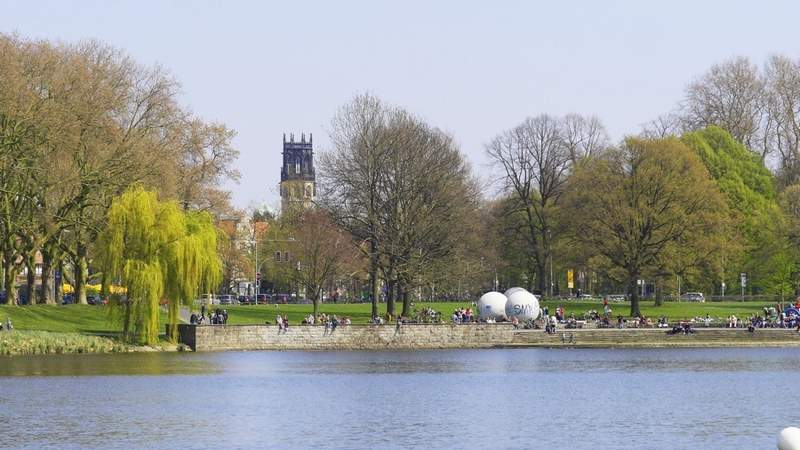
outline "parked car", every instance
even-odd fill
[[[271,299],[271,303],[275,303],[284,304],[289,303],[290,298],[289,294],[274,294]]]
[[[62,305],[66,305],[75,303],[75,298],[73,294],[65,294],[62,299]]]
[[[609,295],[606,295],[604,298],[610,302],[623,302],[627,300],[627,296],[626,295],[618,294],[613,294]]]
[[[212,294],[203,294],[194,302],[200,305],[210,305],[219,304],[219,299],[217,298]]]
[[[244,295],[239,295],[238,298],[238,303],[241,305],[247,305],[251,304],[251,301],[250,296]]]
[[[269,300],[269,296],[266,294],[258,294],[256,303],[259,304],[268,304]]]
[[[698,302],[702,303],[706,301],[705,300],[703,293],[695,292],[688,292],[680,296],[681,301],[694,302]]]
[[[216,297],[218,298],[218,304],[223,305],[230,305],[234,304],[235,299],[233,295],[220,295]]]

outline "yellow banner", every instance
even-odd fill
[[[568,269],[567,277],[568,287],[569,289],[573,289],[574,287],[574,276],[573,271],[571,268],[569,271]]]

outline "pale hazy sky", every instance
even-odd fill
[[[479,173],[487,172],[483,145],[499,132],[537,114],[598,114],[615,140],[639,130],[640,125],[673,108],[687,83],[714,63],[740,54],[761,63],[773,52],[800,58],[800,1],[662,1],[539,1],[293,1],[271,2],[241,1],[70,1],[0,0],[0,31],[31,37],[74,41],[92,37],[122,48],[143,64],[162,63],[183,85],[183,104],[205,119],[224,122],[239,133],[234,143],[241,153],[237,166],[243,175],[239,184],[232,186],[236,206],[244,207],[264,202],[277,206],[282,132],[314,133],[316,153],[326,150],[330,119],[339,107],[357,94],[367,91],[413,112],[455,136]]]

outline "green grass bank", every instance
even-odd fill
[[[717,302],[695,303],[669,302],[657,307],[652,301],[641,302],[641,310],[644,315],[656,319],[661,316],[667,316],[671,322],[709,315],[718,321],[725,321],[732,313],[741,319],[754,314],[763,314],[762,307],[775,305],[761,302]],[[314,310],[311,304],[287,304],[279,305],[215,306],[226,309],[229,314],[228,324],[262,324],[266,322],[273,323],[277,314],[287,315],[291,324],[298,324]],[[355,324],[369,323],[371,311],[371,304],[343,304],[323,303],[320,308],[320,313],[335,314],[340,317],[350,317]],[[548,306],[551,316],[558,305],[564,307],[566,314],[574,313],[579,318],[589,310],[603,311],[602,301],[543,301],[542,306]],[[447,322],[453,310],[459,307],[472,307],[472,301],[457,302],[416,303],[414,308],[419,309],[429,307],[442,313]],[[614,317],[618,315],[629,318],[630,304],[626,302],[610,303]],[[385,314],[385,304],[380,304],[379,310]],[[398,304],[398,312],[402,309]]]

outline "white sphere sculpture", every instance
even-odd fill
[[[505,306],[505,310],[506,316],[510,319],[516,316],[520,321],[537,319],[540,313],[539,302],[536,296],[526,291],[517,291],[509,296]]]
[[[507,289],[504,293],[504,294],[507,298],[509,297],[513,294],[517,292],[523,292],[521,291],[527,292],[527,290],[521,287],[514,287]]]
[[[780,450],[800,450],[800,429],[793,427],[784,428],[780,433],[777,444],[777,448]]]
[[[498,292],[492,291],[484,294],[478,301],[477,306],[479,317],[482,319],[492,319],[499,320],[505,318],[505,307],[507,300],[506,296]]]

